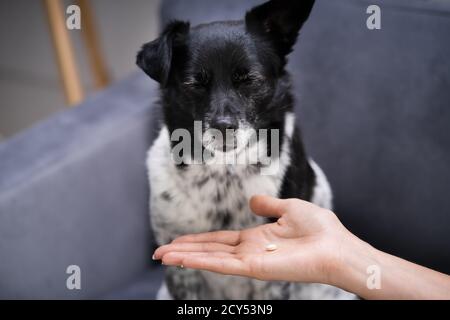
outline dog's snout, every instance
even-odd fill
[[[215,129],[217,129],[221,131],[223,135],[225,135],[227,129],[235,130],[238,128],[238,124],[237,120],[232,117],[221,117],[214,119],[211,123],[211,127]]]

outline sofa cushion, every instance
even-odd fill
[[[0,144],[0,298],[88,298],[99,297],[124,286],[151,267],[152,243],[148,212],[148,185],[145,164],[146,151],[150,145],[155,112],[151,107],[157,96],[156,85],[140,72],[88,99],[79,106],[56,115],[28,130]],[[66,286],[66,270],[69,265],[78,265],[81,269],[81,290],[68,290]]]

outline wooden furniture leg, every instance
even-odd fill
[[[81,30],[83,39],[87,50],[89,61],[91,68],[92,75],[94,79],[95,88],[100,89],[108,85],[110,81],[110,78],[106,68],[105,62],[101,51],[98,38],[95,27],[93,15],[89,1],[90,0],[77,0],[77,4],[78,4],[81,10],[82,16],[81,20],[82,22],[82,26]]]
[[[65,12],[61,3],[60,0],[43,0],[44,5],[46,10],[54,47],[55,48],[59,71],[63,83],[66,100],[69,105],[77,104],[83,100],[83,91],[74,56],[73,48],[69,37],[68,30],[65,23]]]

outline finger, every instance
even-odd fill
[[[294,209],[297,213],[311,213],[316,212],[323,209],[316,205],[310,202],[295,198],[285,199],[280,199],[264,195],[254,195],[250,200],[250,207],[255,214],[267,217],[272,217],[279,218],[285,213],[289,211]]]
[[[285,206],[285,200],[280,199],[264,195],[254,195],[250,200],[250,207],[253,212],[258,215],[266,217],[273,217],[278,218],[282,216],[284,212]]]
[[[213,254],[213,255],[206,253],[177,253],[169,253],[164,256],[164,260],[168,254],[173,255],[167,259],[176,259],[177,265],[183,265],[184,268],[199,269],[224,274],[245,276],[249,274],[248,271],[248,267],[240,260],[236,258],[231,255],[227,256],[222,252],[222,256]]]
[[[187,242],[215,242],[230,245],[236,245],[239,243],[240,231],[215,231],[213,232],[202,233],[196,234],[192,234],[186,235],[179,237],[172,241],[172,243]]]
[[[172,251],[165,254],[161,257],[162,264],[170,266],[184,266],[183,261],[186,257],[192,256],[205,257],[205,256],[221,258],[229,258],[232,256],[230,253],[222,252],[186,252],[188,251],[180,252]]]
[[[230,252],[230,253],[234,251],[234,247],[232,246],[214,242],[202,242],[198,243],[188,242],[180,242],[178,243],[172,243],[159,247],[154,253],[153,257],[158,260],[165,254],[169,252]]]

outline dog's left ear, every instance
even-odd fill
[[[167,83],[173,62],[174,52],[177,48],[182,46],[185,38],[189,32],[190,26],[188,22],[174,21],[167,25],[160,37],[153,41],[143,45],[136,58],[136,63],[148,76],[157,81],[164,87]]]
[[[245,19],[246,27],[248,32],[262,36],[270,41],[274,45],[277,52],[282,58],[291,52],[292,48],[296,41],[300,29],[308,17],[314,4],[314,0],[271,0],[250,10],[246,15]]]

